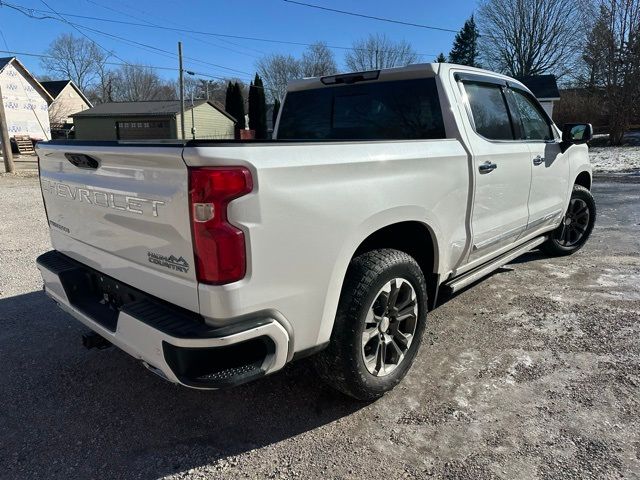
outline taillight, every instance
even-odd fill
[[[227,209],[229,202],[252,191],[253,187],[251,173],[245,167],[203,167],[201,168],[189,168],[189,200],[196,269],[198,281],[211,284],[224,284],[242,279],[246,272],[246,248],[244,234],[241,230],[228,222]]]

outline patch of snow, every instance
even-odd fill
[[[616,172],[618,173],[636,171],[640,171],[640,146],[624,146],[620,147],[593,147],[589,149],[590,161],[595,172]]]

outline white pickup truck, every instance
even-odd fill
[[[590,124],[570,124],[559,130],[527,88],[514,79],[488,71],[449,64],[425,64],[291,82],[271,141],[181,141],[147,143],[56,141],[37,144],[40,180],[54,249],[37,259],[47,294],[71,315],[169,381],[201,389],[234,385],[277,371],[294,359],[313,354],[319,375],[341,391],[360,399],[374,399],[395,386],[406,374],[416,356],[426,324],[428,310],[434,308],[439,294],[457,291],[537,246],[553,256],[574,253],[586,242],[595,222],[595,205],[590,192],[591,172],[586,143],[592,137]]]

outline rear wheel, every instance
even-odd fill
[[[347,273],[329,346],[314,358],[317,370],[323,379],[342,392],[361,400],[372,400],[392,389],[407,374],[419,347],[426,324],[427,301],[426,284],[423,273],[414,259],[406,253],[389,249],[382,249],[365,253],[353,259]]]
[[[596,209],[594,200],[589,190],[582,186],[576,185],[573,190],[569,205],[560,225],[552,232],[550,237],[546,242],[541,245],[541,249],[548,254],[554,256],[568,255],[574,253],[584,246],[592,231],[595,221]]]

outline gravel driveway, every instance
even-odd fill
[[[0,389],[0,478],[331,478],[440,478],[477,479],[640,478],[640,177],[596,182],[593,189],[599,209],[596,229],[588,245],[577,256],[548,259],[535,251],[444,303],[430,315],[426,341],[408,377],[392,392],[373,404],[354,403],[319,383],[305,360],[291,365],[281,372],[251,384],[219,392],[190,391],[162,381],[119,350],[86,351],[79,342],[83,327],[60,311],[44,296],[34,259],[50,247],[36,178],[0,177]]]

